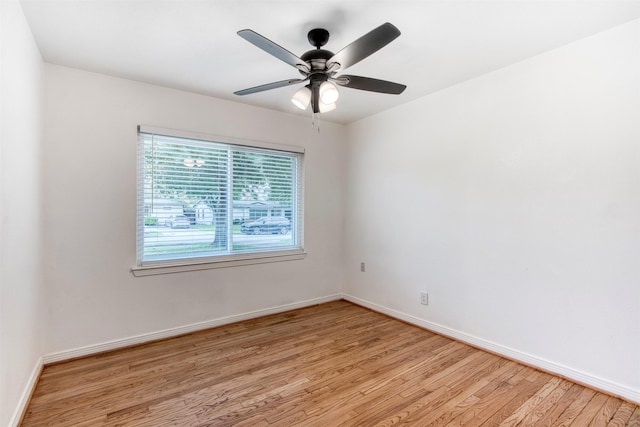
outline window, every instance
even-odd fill
[[[248,143],[188,135],[181,132],[166,131],[140,127],[138,147],[138,177],[137,266],[133,268],[134,275],[143,275],[231,265],[297,259],[304,256],[302,241],[303,218],[302,175],[303,150],[296,147],[283,147],[258,143]],[[291,213],[286,218],[281,212]]]

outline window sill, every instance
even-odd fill
[[[249,265],[305,259],[307,253],[301,250],[237,255],[224,256],[217,259],[208,258],[200,260],[191,259],[189,260],[174,260],[133,267],[131,269],[132,274],[136,277],[176,273],[182,272],[222,268]]]

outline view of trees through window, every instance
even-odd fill
[[[141,261],[223,255],[235,253],[285,249],[297,247],[296,228],[298,207],[297,188],[299,154],[168,136],[140,133],[141,143],[139,158],[141,194],[138,213],[144,217],[139,223],[143,224]]]

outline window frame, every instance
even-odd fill
[[[136,264],[130,269],[134,276],[143,276],[247,265],[303,259],[306,255],[304,248],[304,158],[305,151],[303,147],[278,144],[178,130],[161,128],[152,126],[138,125],[136,136],[137,175],[136,184]],[[182,138],[233,146],[242,146],[252,149],[281,151],[297,155],[297,179],[295,183],[295,192],[297,199],[294,208],[296,212],[295,231],[295,248],[274,249],[270,248],[256,251],[197,257],[183,257],[159,260],[151,260],[143,261],[144,231],[144,145],[141,134],[149,134],[168,137]],[[229,209],[233,213],[233,206]]]

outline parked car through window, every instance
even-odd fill
[[[262,217],[256,220],[246,222],[241,225],[241,232],[245,234],[274,234],[276,233],[285,234],[290,230],[291,226],[289,219],[282,217]]]
[[[191,224],[191,223],[188,217],[184,215],[172,215],[165,221],[165,225],[168,227],[175,228],[190,228]]]

